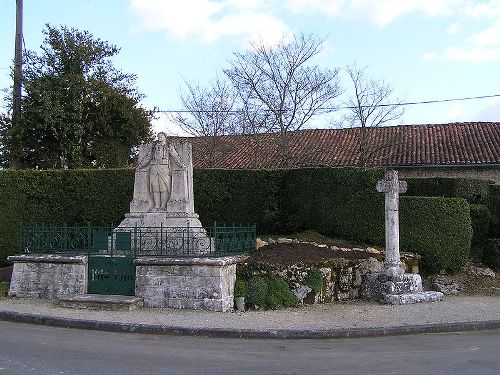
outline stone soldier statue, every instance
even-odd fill
[[[148,169],[148,183],[149,192],[153,195],[154,205],[153,210],[159,211],[166,210],[167,203],[170,197],[172,185],[172,158],[182,170],[186,170],[186,166],[172,144],[168,142],[166,133],[160,132],[157,137],[158,139],[152,146],[143,159],[139,161],[138,167]]]

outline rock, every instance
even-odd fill
[[[366,247],[366,252],[373,254],[381,254],[381,250],[380,252],[379,250],[372,247],[368,247],[367,249]]]
[[[485,268],[478,267],[474,268],[474,273],[477,275],[491,277],[495,277],[496,275],[494,271],[489,268]]]
[[[328,245],[324,244],[320,244],[318,245],[317,246],[317,247],[322,248],[328,248]]]
[[[259,238],[257,238],[256,241],[256,249],[257,249],[261,248],[269,244],[268,242],[264,241]]]
[[[292,243],[293,241],[293,243],[297,243],[297,244],[301,242],[297,239],[293,239]]]
[[[304,303],[304,300],[311,291],[312,293],[312,289],[310,287],[300,284],[296,284],[292,289],[292,291],[297,298],[299,302],[300,303]]]
[[[384,267],[383,263],[372,257],[368,258],[368,259],[360,261],[357,271],[362,275],[364,275],[368,273],[380,273],[383,271]]]
[[[356,251],[363,252],[365,251],[365,249],[359,248],[353,248],[352,251]]]
[[[269,238],[267,242],[269,243],[267,244],[275,244],[276,242],[274,239],[270,238]]]
[[[430,278],[430,285],[431,289],[443,293],[444,295],[459,294],[462,290],[462,286],[456,283],[451,279],[447,277],[442,275],[438,275]]]
[[[293,242],[292,239],[284,238],[278,238],[277,241],[279,243],[291,243]]]
[[[383,302],[393,305],[399,305],[419,303],[426,302],[435,302],[443,300],[443,293],[437,292],[425,292],[421,291],[423,292],[400,294],[388,294],[384,295]]]
[[[338,247],[333,245],[332,247],[331,245],[331,250],[337,251],[341,251],[342,250]]]
[[[340,248],[341,251],[347,251],[345,252],[350,251],[353,249],[347,248]]]

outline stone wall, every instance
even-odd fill
[[[41,254],[39,255],[21,255],[11,256],[7,259],[14,263],[12,277],[9,292],[9,296],[29,298],[39,298],[54,299],[58,297],[66,295],[83,294],[87,293],[87,256],[47,255]]]
[[[285,281],[298,300],[299,304],[310,304],[356,300],[363,298],[361,294],[363,282],[372,275],[379,273],[384,269],[383,261],[374,257],[356,260],[350,259],[338,258],[320,263],[301,263],[289,266],[279,265],[243,264],[239,266],[241,273],[253,276],[268,276],[274,274]],[[402,266],[405,272],[414,274],[418,273],[419,256],[411,253],[401,253]],[[322,278],[320,290],[314,290],[309,280],[309,275],[317,271],[321,272]]]
[[[176,258],[144,257],[135,260],[136,268],[136,288],[135,295],[143,298],[145,307],[165,307],[185,309],[198,309],[218,311],[229,311],[233,309],[234,303],[233,293],[236,276],[236,264],[242,261],[243,257],[207,258],[196,258],[192,259]]]
[[[445,168],[402,168],[398,169],[400,179],[407,178],[430,178],[434,177],[457,178],[469,178],[487,180],[491,180],[495,182],[495,184],[500,184],[500,168]]]

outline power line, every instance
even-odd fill
[[[491,98],[500,97],[500,94],[495,94],[493,95],[486,95],[469,97],[455,98],[441,99],[421,101],[406,102],[396,103],[380,104],[373,106],[360,106],[363,108],[381,107],[402,106],[419,105],[440,103],[462,101],[484,99]],[[243,110],[193,110],[193,111],[182,109],[184,110],[166,110],[154,109],[153,112],[156,113],[224,113],[241,113]],[[342,106],[340,107],[329,107],[319,109],[325,112],[334,112],[339,110],[350,109],[355,109],[359,107],[353,106]]]

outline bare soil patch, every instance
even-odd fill
[[[352,259],[366,259],[374,255],[367,252],[361,251],[343,251],[333,250],[328,247],[319,247],[311,244],[301,243],[277,243],[267,245],[259,249],[250,255],[247,261],[271,264],[289,266],[294,264],[306,262],[311,263],[321,262],[337,258]]]

